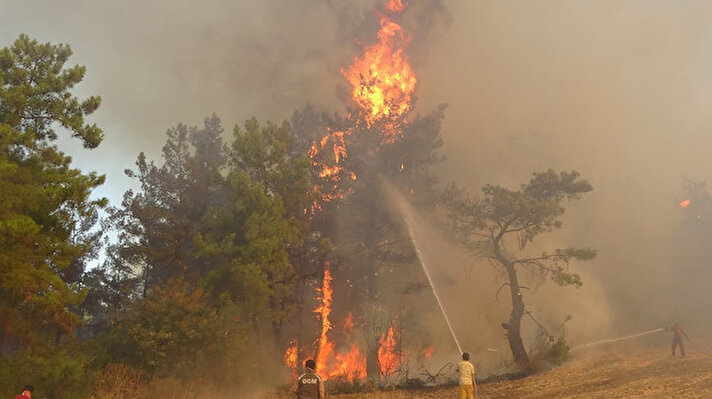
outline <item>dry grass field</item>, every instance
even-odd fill
[[[690,351],[686,357],[671,357],[667,349],[629,349],[624,351],[619,348],[612,347],[600,352],[579,354],[562,366],[547,372],[516,380],[493,382],[480,385],[480,398],[493,399],[503,398],[512,399],[537,398],[544,399],[573,398],[579,399],[612,398],[712,398],[712,351]],[[355,394],[329,395],[328,398],[349,399],[403,399],[410,398],[436,399],[457,398],[457,389],[449,387],[406,391],[400,390]],[[270,399],[279,397],[269,395]]]

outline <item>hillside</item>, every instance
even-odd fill
[[[686,357],[671,357],[667,349],[639,349],[623,351],[619,347],[609,348],[604,352],[581,354],[565,364],[548,372],[517,380],[480,384],[480,398],[496,399],[541,398],[553,399],[562,398],[712,398],[712,351],[690,350]],[[330,395],[329,398],[348,399],[403,399],[408,398],[441,399],[457,397],[457,388],[439,388],[430,390],[408,391],[401,391],[340,395]]]

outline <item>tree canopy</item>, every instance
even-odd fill
[[[523,268],[534,275],[551,278],[557,284],[578,286],[582,284],[579,276],[569,271],[568,267],[570,260],[586,260],[594,258],[596,254],[593,249],[559,248],[534,255],[524,252],[525,247],[540,235],[562,227],[561,217],[566,211],[562,201],[579,199],[581,195],[592,190],[592,186],[585,180],[579,178],[579,173],[575,171],[557,173],[550,169],[540,173],[534,173],[532,178],[518,190],[513,190],[497,185],[485,185],[482,189],[483,197],[471,197],[452,183],[446,190],[443,200],[449,212],[450,226],[463,244],[477,255],[487,258],[497,266],[503,268],[506,278],[505,286],[509,286],[512,305],[512,310],[509,319],[501,325],[506,331],[514,359],[520,363],[526,362],[528,357],[521,338],[520,323],[525,310],[521,285],[517,271]]]
[[[104,182],[104,177],[93,173],[86,174],[71,166],[71,158],[58,149],[55,142],[59,134],[67,133],[81,140],[86,148],[96,148],[103,139],[102,131],[97,126],[85,123],[84,117],[93,113],[101,103],[98,96],[81,101],[71,93],[74,86],[82,80],[85,70],[83,66],[65,67],[72,50],[66,45],[40,44],[22,34],[12,46],[0,49],[0,238],[0,357],[7,344],[19,349],[27,345],[56,340],[57,334],[70,335],[81,320],[73,310],[82,302],[85,293],[78,284],[78,276],[83,270],[84,257],[96,249],[98,235],[91,230],[97,219],[97,211],[106,204],[106,200],[91,198],[92,190]]]

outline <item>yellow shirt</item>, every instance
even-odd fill
[[[458,364],[459,378],[459,385],[473,385],[473,379],[475,375],[475,370],[473,365],[470,361],[463,360]]]

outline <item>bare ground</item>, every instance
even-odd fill
[[[548,372],[516,380],[480,384],[480,398],[494,399],[499,398],[515,399],[522,398],[545,398],[549,399],[568,398],[588,399],[605,398],[712,398],[712,351],[692,351],[685,357],[672,357],[666,349],[645,349],[629,350],[624,353],[617,348],[610,348],[608,352],[576,354],[578,356],[563,365]],[[335,395],[329,395],[329,398],[348,399],[398,399],[413,398],[434,399],[457,398],[457,388],[450,387],[416,390],[398,390],[370,393]]]

